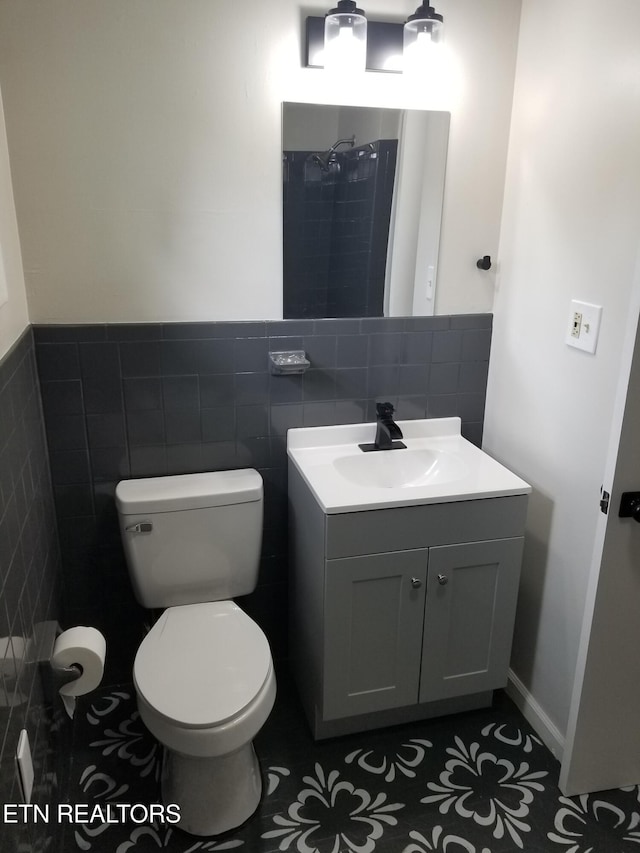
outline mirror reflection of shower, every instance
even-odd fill
[[[380,139],[357,146],[356,133],[341,136],[325,151],[285,151],[284,218],[284,318],[293,318],[382,316],[388,239],[393,197],[398,139]]]
[[[328,151],[321,153],[314,152],[310,156],[311,160],[319,165],[323,172],[328,172],[333,168],[341,169],[335,154],[337,148],[343,145],[350,145],[352,149],[356,144],[356,137],[354,133],[350,138],[340,139],[333,144]]]
[[[450,114],[424,111],[287,103],[283,105],[283,313],[284,318],[363,317],[426,315],[435,313],[437,262]]]

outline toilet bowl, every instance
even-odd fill
[[[259,805],[262,789],[260,769],[252,742],[270,714],[275,700],[276,682],[268,640],[260,628],[231,598],[252,592],[257,582],[262,526],[262,479],[254,469],[125,481],[116,487],[116,501],[127,562],[138,601],[146,607],[166,607],[142,642],[136,654],[133,675],[141,720],[163,746],[162,802],[180,806],[180,828],[197,836],[219,835],[244,823]]]
[[[163,802],[179,804],[181,816],[180,827],[193,834],[205,836],[222,833],[243,823],[257,809],[261,794],[261,778],[252,741],[268,717],[274,703],[276,684],[268,641],[259,627],[232,600],[172,607],[165,611],[139,647],[134,664],[134,679],[141,718],[149,730],[165,748],[162,777]]]

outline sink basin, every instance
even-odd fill
[[[374,509],[528,494],[532,490],[529,485],[461,435],[461,422],[459,418],[399,421],[406,449],[364,452],[357,445],[372,442],[376,431],[375,423],[289,429],[287,436],[287,450],[289,461],[306,483],[326,514],[357,512]]]
[[[466,469],[464,462],[453,454],[438,450],[422,449],[400,449],[391,451],[381,451],[365,453],[358,451],[353,455],[338,457],[333,461],[333,465],[338,474],[350,482],[360,486],[390,489],[397,488],[413,488],[428,484],[446,483],[460,479],[464,476]]]

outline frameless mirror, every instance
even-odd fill
[[[283,104],[283,318],[417,316],[434,314],[441,221],[450,115],[442,112],[287,103]]]

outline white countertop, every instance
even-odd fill
[[[359,443],[374,442],[376,423],[290,429],[287,435],[288,456],[312,491],[323,510],[329,514],[363,511],[384,508],[530,494],[531,486],[460,435],[460,418],[397,421],[402,431],[407,450],[376,451],[365,453],[358,447]],[[426,470],[424,459],[434,461]],[[353,478],[346,472],[356,471],[357,477]],[[386,485],[378,485],[377,480],[386,481]],[[410,469],[415,464],[415,477]]]

